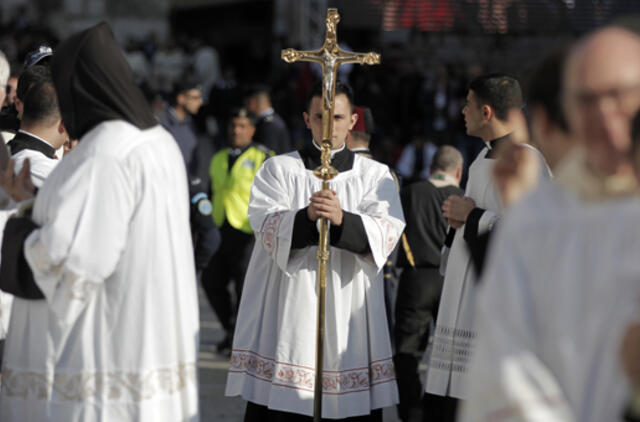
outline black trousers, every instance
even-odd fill
[[[399,281],[395,312],[395,327],[394,331],[395,349],[394,362],[399,392],[400,402],[398,406],[398,412],[401,419],[406,422],[410,421],[422,421],[422,400],[423,388],[419,378],[418,367],[428,343],[430,325],[434,323],[437,316],[439,303],[442,290],[443,278],[439,273],[437,268],[408,268],[403,271]]]
[[[423,415],[421,422],[455,422],[459,400],[451,397],[445,397],[427,393],[425,393],[422,401]]]
[[[298,414],[290,413],[269,409],[265,406],[259,405],[248,401],[247,404],[244,422],[313,422],[313,417],[306,416]],[[343,419],[322,419],[323,422],[382,422],[382,409],[377,409],[372,411],[370,415],[357,416]]]
[[[203,272],[201,277],[202,285],[208,299],[227,334],[233,334],[234,320],[241,297],[243,283],[253,247],[254,235],[245,233],[233,228],[225,222],[220,231],[222,240],[220,247]],[[233,305],[228,286],[233,280],[237,301]]]

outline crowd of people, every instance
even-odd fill
[[[1,340],[0,419],[4,421],[198,421],[198,282],[226,332],[216,349],[231,360],[225,394],[248,400],[244,421],[311,421],[314,395],[319,219],[328,221],[322,418],[334,420],[382,422],[382,408],[396,406],[401,421],[640,421],[640,267],[635,256],[640,238],[635,223],[640,216],[640,34],[619,25],[601,28],[540,58],[524,90],[517,78],[501,73],[477,73],[464,85],[444,65],[433,68],[430,78],[390,77],[389,83],[411,98],[404,109],[382,117],[371,87],[380,75],[365,72],[336,83],[330,162],[336,171],[325,190],[314,172],[321,164],[324,88],[310,67],[297,68],[287,94],[301,111],[295,119],[279,112],[272,85],[255,84],[242,88],[212,48],[194,41],[190,55],[130,43],[123,51],[106,23],[79,32],[58,44],[31,49],[14,74],[4,53],[0,54],[0,127],[6,148],[0,148],[0,334]],[[407,139],[396,155],[371,142],[381,135]],[[420,361],[428,368],[421,378]]]

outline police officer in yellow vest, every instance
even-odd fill
[[[228,131],[229,147],[223,149],[214,155],[210,165],[213,209],[212,214],[215,224],[220,228],[222,240],[220,247],[203,273],[202,282],[206,294],[226,333],[224,340],[218,344],[218,351],[229,351],[231,347],[235,316],[240,299],[245,274],[252,250],[254,236],[249,222],[248,213],[251,186],[255,175],[265,159],[273,155],[267,148],[251,141],[255,131],[256,117],[254,113],[245,108],[231,110]],[[234,307],[228,286],[232,280],[235,286],[236,298]]]

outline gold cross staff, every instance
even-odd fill
[[[323,45],[319,50],[311,51],[297,51],[293,49],[282,50],[282,59],[288,63],[303,61],[319,63],[322,68],[322,85],[323,89],[322,100],[322,150],[321,157],[322,165],[314,171],[315,176],[322,179],[322,190],[329,190],[329,180],[338,174],[337,170],[330,165],[332,145],[331,141],[333,129],[335,89],[338,67],[343,64],[352,63],[367,64],[371,65],[380,63],[380,55],[376,53],[357,53],[347,52],[339,48],[337,40],[337,23],[341,20],[336,8],[328,8],[326,23],[326,37]],[[320,227],[318,253],[317,292],[318,298],[317,319],[314,400],[314,422],[320,422],[322,410],[324,342],[325,296],[327,263],[330,257],[328,247],[329,242],[328,235],[329,227],[327,218],[320,218]]]

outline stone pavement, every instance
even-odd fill
[[[245,401],[237,397],[230,398],[224,396],[227,371],[229,366],[228,357],[218,354],[215,349],[215,344],[223,339],[224,333],[222,328],[201,290],[200,295],[200,318],[201,322],[199,364],[200,404],[202,422],[216,422],[220,421],[237,422],[242,422],[245,408]],[[394,408],[386,408],[384,412],[384,422],[399,422]]]

